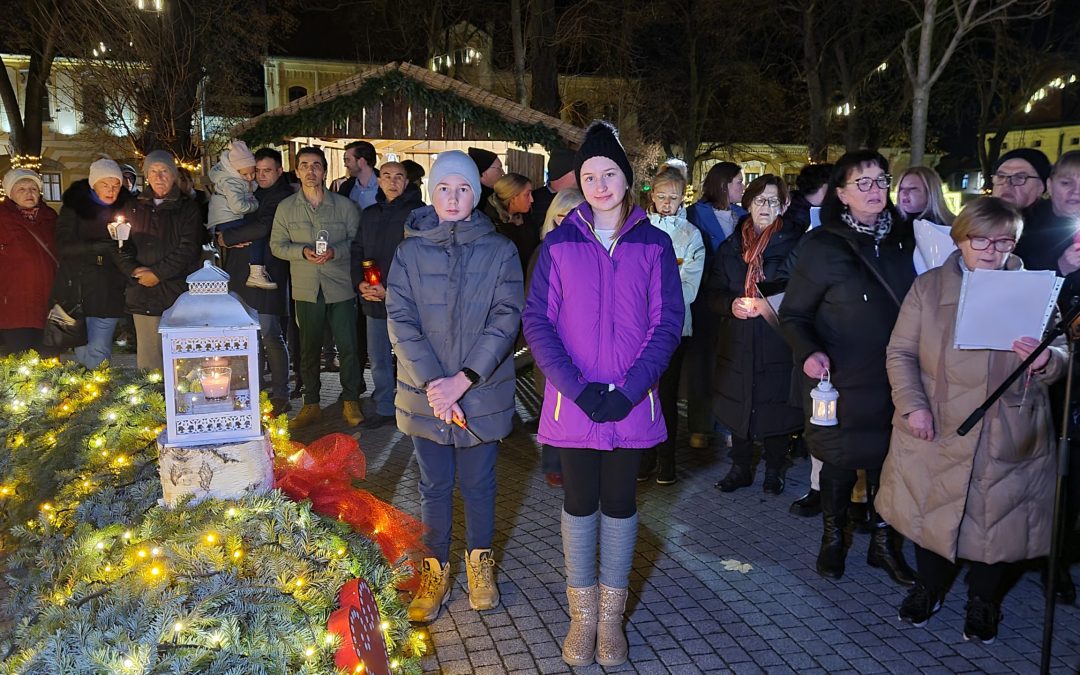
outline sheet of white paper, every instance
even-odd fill
[[[810,206],[810,230],[820,226],[821,222],[820,217],[821,207],[816,207]]]
[[[1023,337],[1042,338],[1064,280],[1051,271],[1032,271],[976,270],[964,274],[957,316],[955,335],[955,347],[959,349],[986,349],[1010,351],[1014,340]]]
[[[951,227],[939,225],[930,221],[920,219],[913,222],[916,245],[916,254],[914,258],[914,264],[917,274],[921,274],[928,270],[940,266],[957,247],[953,241],[950,233]]]

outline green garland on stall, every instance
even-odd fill
[[[365,80],[357,90],[287,115],[265,115],[253,126],[240,134],[241,138],[254,147],[264,145],[280,145],[289,137],[321,134],[334,125],[342,123],[351,115],[356,115],[364,108],[388,98],[401,97],[443,114],[447,119],[469,124],[497,139],[510,140],[523,148],[536,143],[549,150],[565,146],[565,142],[556,130],[540,123],[527,124],[508,120],[494,111],[475,104],[452,92],[436,90],[394,69],[382,76]]]
[[[377,598],[394,673],[420,673],[419,657],[428,649],[422,634],[412,631],[396,588],[406,570],[389,565],[375,544],[339,522],[314,514],[307,503],[294,503],[278,492],[228,501],[216,500],[170,509],[162,508],[155,439],[165,415],[160,373],[86,369],[30,354],[0,358],[0,511],[3,515],[1,570],[9,587],[2,605],[8,623],[0,624],[0,673],[132,673],[185,672],[337,674],[333,657],[341,641],[325,629],[328,616],[335,609],[339,587],[352,578],[365,578]],[[278,452],[289,451],[286,419],[263,416]]]

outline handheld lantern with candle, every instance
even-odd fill
[[[838,424],[837,415],[837,405],[839,394],[832,385],[829,371],[825,370],[818,385],[811,391],[812,411],[810,422],[815,425],[822,426],[834,426]]]

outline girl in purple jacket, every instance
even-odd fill
[[[598,121],[589,126],[574,167],[587,202],[574,209],[543,241],[523,316],[524,332],[537,364],[547,379],[538,437],[541,443],[558,449],[563,468],[564,500],[561,525],[571,623],[563,647],[563,660],[570,665],[619,665],[627,660],[627,645],[622,623],[637,531],[636,480],[642,452],[666,440],[666,428],[655,388],[681,338],[684,310],[677,264],[670,237],[654,227],[630,196],[634,173],[613,126]],[[598,539],[600,552],[599,579],[596,564]]]

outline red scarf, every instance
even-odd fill
[[[744,220],[741,230],[743,245],[743,260],[748,266],[744,282],[744,297],[759,297],[757,284],[765,279],[763,268],[763,253],[767,246],[772,235],[782,227],[784,221],[778,216],[771,224],[759,233],[756,228],[752,217],[748,217]]]

